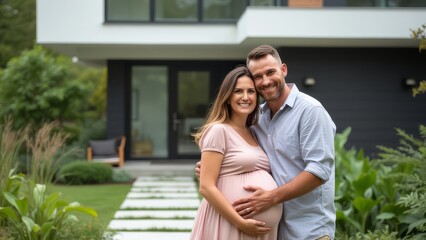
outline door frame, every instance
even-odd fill
[[[169,66],[169,114],[168,139],[169,159],[174,159],[178,160],[185,159],[200,159],[200,153],[196,154],[178,154],[178,132],[174,130],[174,115],[178,110],[178,73],[181,71],[204,71],[209,72],[209,87],[208,91],[210,103],[212,100],[214,85],[217,84],[214,74],[215,74],[211,65],[211,62],[204,62],[182,61]]]
[[[128,139],[128,144],[125,150],[127,159],[132,160],[186,160],[200,159],[200,154],[194,155],[179,155],[177,152],[177,135],[173,131],[173,113],[177,111],[177,106],[176,102],[177,96],[177,73],[180,71],[208,71],[210,75],[209,95],[210,103],[214,100],[220,85],[227,73],[239,65],[245,64],[243,60],[229,60],[225,61],[215,60],[216,61],[208,60],[185,60],[179,61],[173,60],[169,61],[157,60],[152,61],[144,60],[127,61],[125,65],[125,88],[127,93],[125,99],[126,105],[125,109],[127,118],[125,126]],[[167,157],[146,157],[130,158],[131,142],[132,144],[131,133],[131,98],[131,70],[133,66],[167,66],[168,70],[168,120],[169,118],[167,129],[167,144],[168,152]]]
[[[245,64],[241,61],[213,61],[184,61],[174,62],[169,65],[169,114],[168,139],[169,159],[183,160],[186,159],[200,159],[200,154],[178,154],[177,147],[178,149],[177,133],[173,129],[173,115],[177,110],[177,91],[178,71],[208,71],[210,74],[209,94],[210,104],[212,103],[223,80],[227,73],[238,65]]]

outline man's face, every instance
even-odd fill
[[[276,101],[280,97],[283,92],[285,81],[284,79],[287,74],[287,68],[285,64],[280,64],[275,58],[270,55],[266,55],[266,56],[259,59],[250,60],[248,66],[249,70],[253,76],[255,84],[256,89],[259,93],[267,102],[272,101]]]

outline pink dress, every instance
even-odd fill
[[[224,124],[216,124],[209,128],[205,133],[200,141],[201,151],[215,151],[225,154],[221,167],[217,182],[217,187],[223,194],[230,204],[239,199],[250,195],[253,193],[244,190],[243,186],[248,185],[259,186],[266,190],[271,190],[277,188],[277,185],[269,173],[270,169],[268,158],[260,146],[253,146],[247,143],[230,125]],[[203,198],[199,207],[192,230],[190,239],[195,240],[276,240],[278,226],[282,213],[282,205],[280,204],[274,206],[266,211],[256,215],[252,218],[257,220],[264,221],[268,227],[273,228],[270,233],[257,237],[252,237],[245,234],[224,218]]]

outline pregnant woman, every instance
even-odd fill
[[[269,173],[270,169],[268,158],[254,137],[249,127],[256,123],[258,111],[258,97],[251,75],[246,67],[237,67],[228,74],[223,81],[216,99],[208,114],[204,124],[194,136],[201,150],[200,192],[204,198],[199,207],[192,231],[190,239],[195,240],[276,240],[278,226],[282,213],[282,204],[276,205],[250,219],[244,219],[234,210],[231,204],[236,200],[249,196],[251,192],[244,190],[243,186],[248,185],[259,186],[266,190],[271,190],[278,187]]]

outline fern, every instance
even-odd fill
[[[396,204],[405,208],[404,215],[400,217],[400,224],[406,226],[400,229],[406,229],[407,236],[411,239],[421,239],[426,236],[426,126],[420,125],[419,130],[420,138],[416,138],[397,128],[397,133],[400,138],[400,146],[394,149],[381,146],[377,147],[383,152],[379,154],[379,159],[375,161],[375,166],[388,166],[392,169],[388,176],[395,179],[399,179],[400,183],[395,186],[400,191],[400,197]]]
[[[404,213],[425,215],[426,213],[426,192],[420,193],[416,192],[412,192],[407,195],[402,197],[401,197],[398,203],[399,204],[406,207],[409,207],[409,209]]]

